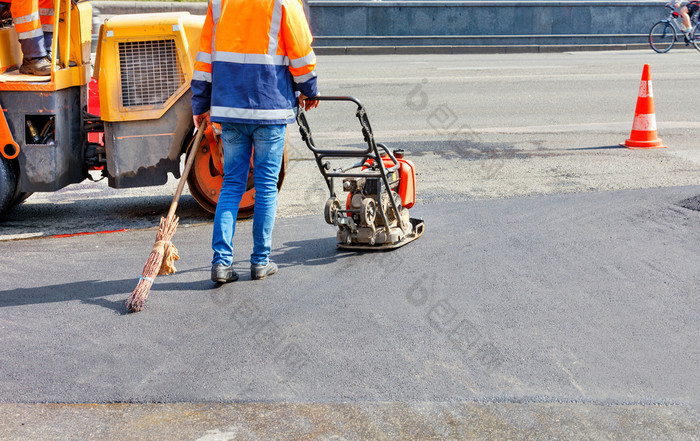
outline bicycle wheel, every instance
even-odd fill
[[[692,33],[693,37],[692,41],[695,48],[699,51],[700,51],[700,23],[697,23],[693,29]]]
[[[649,34],[649,42],[652,49],[658,53],[666,53],[672,48],[676,40],[676,32],[673,26],[669,22],[661,21],[653,25]]]

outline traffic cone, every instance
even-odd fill
[[[645,64],[643,70],[633,124],[631,132],[630,138],[619,145],[632,149],[663,148],[667,148],[658,137],[657,133],[652,84],[650,76],[649,64]]]

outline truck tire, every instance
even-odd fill
[[[18,181],[19,175],[16,163],[15,161],[10,161],[0,156],[0,215],[4,214],[14,203],[17,192]]]

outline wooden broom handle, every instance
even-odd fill
[[[166,219],[171,219],[174,215],[186,181],[196,155],[204,133],[206,129],[207,124],[206,120],[203,120],[198,130],[193,144],[190,149],[190,153],[188,157],[174,196]]]

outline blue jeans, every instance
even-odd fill
[[[253,165],[253,175],[255,190],[255,199],[253,223],[253,235],[254,247],[250,260],[251,264],[268,264],[271,247],[271,234],[273,229],[277,206],[277,184],[283,155],[286,125],[272,125],[229,123],[222,123],[222,132],[224,164],[224,178],[217,205],[215,215],[212,241],[213,257],[212,264],[221,263],[229,266],[233,260],[233,249],[232,244],[239,205],[247,183],[250,165],[251,154],[254,144]]]

